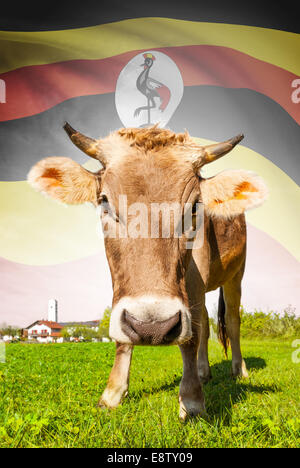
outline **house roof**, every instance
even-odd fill
[[[36,325],[43,325],[47,326],[52,329],[61,329],[64,327],[59,324],[59,323],[51,321],[42,320],[38,320],[27,327],[24,329],[28,329]]]
[[[47,321],[41,320],[43,321],[39,321],[39,324],[48,326],[49,327],[52,329],[61,329],[63,328],[59,323],[51,321]]]

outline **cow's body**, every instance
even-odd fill
[[[216,289],[222,286],[244,268],[246,253],[246,226],[244,214],[232,220],[211,219],[206,216],[205,223],[205,239],[203,247],[192,251],[192,260],[189,265],[187,273],[188,282],[193,283],[192,292],[196,289],[202,292],[208,292]],[[197,287],[193,286],[197,283]],[[190,298],[192,293],[189,293]]]
[[[205,306],[205,293],[223,287],[223,295],[220,291],[220,301],[226,302],[223,306],[219,303],[219,337],[226,351],[228,337],[232,350],[232,376],[248,377],[247,371],[240,349],[240,318],[239,313],[241,293],[241,282],[244,271],[246,255],[246,225],[244,215],[240,215],[233,220],[212,219],[205,215],[204,240],[203,247],[192,251],[185,277],[186,298],[191,315],[192,332],[193,338],[180,346],[182,354],[185,371],[181,384],[180,393],[180,415],[183,420],[186,415],[203,414],[205,406],[200,383],[206,383],[211,377],[208,356],[209,323],[207,310]],[[118,405],[128,390],[132,346],[118,343],[115,364],[110,377],[108,385],[99,403],[102,406],[114,407]],[[226,327],[224,320],[225,306],[226,308]],[[225,333],[221,334],[223,326]],[[194,360],[194,370],[191,365]]]
[[[115,407],[120,403],[128,388],[132,349],[135,344],[179,344],[183,360],[183,375],[180,387],[180,418],[205,412],[202,384],[210,378],[207,348],[209,333],[208,317],[205,305],[205,293],[220,287],[219,314],[219,335],[226,351],[228,338],[232,349],[232,375],[247,377],[247,371],[241,354],[239,330],[240,326],[239,310],[246,251],[246,228],[244,210],[258,205],[265,199],[266,190],[262,181],[255,175],[244,171],[227,171],[209,179],[202,179],[199,168],[230,151],[243,137],[238,137],[217,145],[198,148],[188,134],[177,134],[154,127],[147,129],[123,129],[102,140],[93,140],[80,134],[67,125],[65,129],[74,143],[89,155],[101,161],[105,169],[96,174],[90,173],[66,158],[47,158],[36,165],[29,175],[29,181],[37,189],[68,203],[92,202],[103,207],[101,218],[104,226],[118,230],[118,236],[105,236],[106,252],[111,272],[114,292],[110,334],[116,341],[116,359],[106,388],[99,402],[100,406]],[[165,203],[169,206],[177,202],[181,219],[186,205],[192,205],[192,223],[188,229],[202,232],[201,244],[193,241],[191,249],[187,247],[189,238],[188,232],[177,235],[177,218],[172,217],[173,231],[167,236],[163,236],[165,219],[162,211],[157,219],[158,235],[148,235],[148,220],[151,221],[152,207]],[[146,211],[144,235],[124,237],[119,230],[132,221],[134,211],[122,212],[119,195],[126,196],[126,202],[132,208],[138,201]],[[200,228],[197,224],[197,207],[199,203],[205,208]],[[116,207],[114,212],[109,207]]]
[[[205,306],[205,293],[221,287],[219,303],[219,336],[227,352],[227,336],[229,336],[232,348],[236,350],[233,356],[233,375],[246,377],[247,373],[240,353],[239,336],[239,314],[241,291],[241,282],[244,271],[246,255],[246,227],[244,215],[240,215],[233,220],[228,221],[206,218],[205,227],[205,241],[202,249],[194,250],[187,274],[186,281],[190,305],[192,312],[193,319],[201,323],[199,332],[203,334],[199,340],[200,351],[198,361],[199,374],[202,381],[206,382],[210,377],[207,350],[207,341],[209,336],[208,315]],[[225,304],[227,309],[226,326],[226,334],[222,334],[222,326],[225,332],[224,320]],[[230,320],[235,322],[232,326]],[[197,313],[199,318],[195,317]]]

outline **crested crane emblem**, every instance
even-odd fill
[[[144,127],[157,123],[162,127],[166,125],[172,116],[182,99],[184,86],[181,74],[175,62],[166,54],[158,51],[146,51],[148,52],[138,54],[125,65],[120,74],[117,81],[115,96],[115,102],[118,114],[125,127]]]
[[[137,79],[136,84],[137,88],[147,99],[147,105],[136,108],[134,112],[134,117],[137,117],[141,111],[147,111],[148,120],[146,125],[151,125],[151,109],[155,108],[159,105],[159,108],[162,112],[166,108],[170,100],[171,93],[168,87],[159,81],[149,76],[150,70],[153,64],[156,59],[154,55],[150,53],[146,53],[142,55],[145,59],[142,65],[144,69],[140,74]],[[160,102],[160,106],[159,104],[156,99],[157,97]]]

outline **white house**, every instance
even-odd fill
[[[17,335],[13,336],[11,335],[4,335],[4,337],[3,335],[1,339],[0,337],[0,343],[1,341],[5,342],[16,341],[20,339],[21,338]]]
[[[50,321],[40,320],[35,322],[23,330],[23,336],[29,340],[35,340],[41,343],[50,343],[55,342],[59,343],[63,342],[63,338],[61,334],[62,326],[56,322]]]

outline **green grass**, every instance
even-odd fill
[[[204,387],[209,420],[196,418],[182,424],[178,417],[178,391],[182,370],[181,356],[178,347],[136,347],[134,351],[129,395],[121,407],[113,411],[96,409],[96,403],[105,386],[114,357],[114,345],[110,343],[92,343],[43,345],[11,344],[6,347],[6,364],[0,364],[0,447],[179,447],[299,447],[300,433],[299,397],[300,365],[292,362],[292,353],[296,350],[291,346],[292,340],[268,340],[262,341],[243,340],[242,347],[251,378],[244,381],[235,381],[229,376],[231,361],[224,359],[221,347],[214,341],[210,342],[210,358],[213,380]]]

